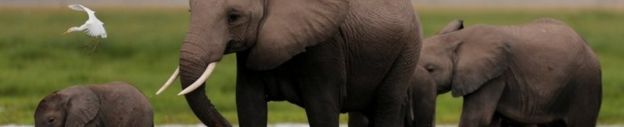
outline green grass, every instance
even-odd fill
[[[93,40],[81,34],[60,35],[70,26],[82,24],[86,18],[84,14],[64,8],[32,9],[25,8],[0,8],[0,124],[32,124],[34,109],[41,98],[55,90],[61,89],[72,85],[102,83],[113,81],[126,81],[132,83],[145,93],[155,109],[155,120],[157,124],[168,123],[195,123],[199,122],[191,112],[183,98],[175,95],[180,89],[177,83],[162,95],[157,96],[153,94],[176,67],[178,60],[178,49],[188,26],[189,16],[186,9],[159,9],[95,8],[100,19],[104,21],[109,35],[93,53],[88,46],[92,45]],[[437,9],[419,9],[425,35],[429,36],[453,19],[459,18],[464,19],[467,25],[484,23],[491,24],[512,24],[526,22],[539,17],[552,17],[563,20],[577,30],[591,45],[599,55],[602,63],[604,87],[604,95],[600,118],[600,123],[624,123],[624,92],[624,66],[624,44],[618,40],[624,40],[624,12],[603,10],[552,10],[542,11],[501,10]],[[235,62],[233,55],[227,55],[218,67],[213,77],[209,79],[208,95],[219,110],[232,122],[237,122],[234,96]],[[305,122],[306,118],[302,109],[285,102],[270,103],[269,122]],[[436,117],[439,123],[456,123],[460,112],[461,98],[452,98],[448,95],[443,95],[439,98]]]

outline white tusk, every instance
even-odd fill
[[[197,80],[182,91],[177,95],[184,95],[193,91],[203,84],[209,76],[210,76],[214,69],[216,65],[216,62],[212,62],[214,63],[211,63],[207,66],[205,71],[204,72]]]
[[[168,88],[176,79],[179,75],[179,65],[170,77],[166,82],[156,93],[156,95],[158,95]]]

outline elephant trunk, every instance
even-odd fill
[[[219,34],[227,33],[223,28],[222,31],[215,30],[207,36],[200,36],[191,32],[196,28],[192,28],[187,36],[180,50],[180,62],[179,69],[182,88],[186,89],[179,94],[185,94],[187,102],[196,116],[205,124],[211,127],[227,127],[231,126],[227,120],[217,111],[209,99],[205,94],[204,84],[206,79],[210,74],[214,68],[216,62],[222,58],[226,43],[227,43],[227,36],[219,36]],[[207,32],[199,32],[203,34]]]
[[[227,15],[227,9],[224,1],[216,0],[208,0],[194,3],[191,7],[191,19],[189,26],[189,30],[181,47],[180,52],[179,74],[183,91],[179,95],[185,95],[187,102],[196,116],[206,125],[212,127],[230,127],[229,122],[219,113],[206,95],[205,85],[205,81],[218,61],[222,58],[227,44],[231,40],[228,28]],[[175,79],[175,75],[171,79]],[[163,87],[167,87],[166,83]]]

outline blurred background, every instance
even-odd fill
[[[154,96],[155,92],[165,81],[177,65],[180,44],[188,27],[189,19],[187,0],[108,0],[104,1],[70,0],[0,0],[0,125],[15,124],[32,124],[34,111],[38,102],[46,95],[54,91],[73,85],[95,84],[116,81],[124,81],[134,84],[149,98],[155,110],[155,124],[195,124],[199,123],[188,107],[183,97],[174,95],[180,90],[178,82],[162,95]],[[467,26],[478,24],[488,24],[505,25],[523,23],[541,17],[552,17],[566,22],[588,41],[600,58],[603,75],[603,101],[598,123],[605,125],[624,125],[624,49],[624,0],[412,0],[420,16],[425,36],[429,37],[453,19],[464,19]],[[235,64],[234,55],[227,55],[208,81],[208,95],[219,110],[232,122],[237,122],[234,94],[235,72]],[[85,13],[69,10],[66,6],[75,3],[80,3],[96,11],[98,18],[104,22],[108,33],[108,38],[103,40],[95,51],[90,50],[94,40],[83,34],[61,35],[68,27],[82,24],[86,19]],[[286,102],[270,102],[269,123],[306,123],[306,118],[302,109]],[[458,122],[462,98],[453,98],[446,94],[440,96],[437,103],[436,122],[440,124],[454,124]],[[341,119],[344,123],[347,117],[342,115]]]

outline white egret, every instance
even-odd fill
[[[88,35],[92,37],[101,38],[106,38],[107,36],[105,29],[103,25],[104,23],[99,20],[95,15],[95,11],[92,10],[80,4],[73,4],[68,6],[71,9],[77,11],[82,11],[87,13],[88,15],[88,20],[82,25],[78,27],[72,27],[68,29],[65,33],[66,34],[71,32],[82,31],[83,31]]]

